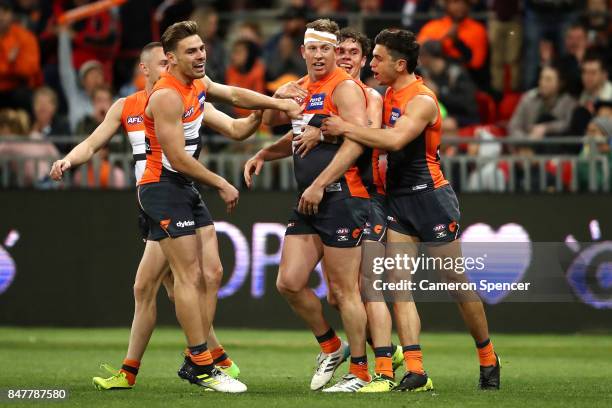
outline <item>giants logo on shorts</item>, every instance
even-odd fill
[[[170,219],[160,220],[160,226],[163,230],[167,230],[169,225],[171,221]]]
[[[448,226],[448,230],[452,233],[453,233],[457,230],[458,224],[456,221],[452,221]]]
[[[382,232],[383,228],[383,226],[379,224],[378,224],[374,226],[373,230],[375,234],[380,234]]]
[[[141,115],[132,115],[134,116],[129,116],[126,121],[127,125],[132,125],[139,124],[143,122],[143,116]]]
[[[313,94],[310,99],[308,106],[307,105],[306,110],[315,110],[322,109],[324,105],[324,102],[326,94],[324,93],[321,93],[317,94]]]
[[[397,120],[400,117],[401,113],[400,109],[396,107],[393,107],[390,114],[389,122],[391,126],[394,126]]]
[[[355,239],[357,239],[360,235],[362,231],[362,229],[360,228],[355,228],[352,232],[352,237]]]

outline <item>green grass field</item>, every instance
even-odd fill
[[[302,331],[219,330],[218,334],[230,356],[238,362],[243,374],[241,378],[249,387],[249,392],[241,395],[229,395],[207,392],[177,379],[176,370],[180,362],[183,339],[180,330],[165,328],[156,330],[143,361],[137,385],[133,390],[102,392],[93,389],[90,377],[99,374],[98,366],[101,361],[118,367],[124,355],[128,333],[128,329],[40,329],[0,328],[0,388],[66,388],[71,394],[66,402],[13,402],[6,406],[37,406],[41,405],[87,407],[196,407],[200,406],[217,407],[370,407],[375,406],[402,407],[465,407],[569,406],[612,407],[612,337],[601,335],[495,335],[493,339],[502,360],[502,389],[498,392],[477,392],[478,366],[473,344],[467,334],[425,334],[422,339],[425,365],[436,386],[435,392],[414,394],[405,393],[333,395],[311,392],[308,387],[318,349],[312,336]],[[337,374],[346,372],[348,366],[342,365]]]

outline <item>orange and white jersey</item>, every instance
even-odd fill
[[[145,141],[144,108],[145,109],[147,98],[146,90],[142,90],[126,97],[124,103],[121,115],[121,124],[130,141],[132,147],[133,157],[135,164],[135,176],[138,184],[144,172],[146,164]]]
[[[182,119],[185,142],[185,150],[197,159],[201,149],[201,140],[199,132],[204,116],[204,106],[206,95],[206,88],[203,81],[195,80],[190,85],[186,85],[168,72],[163,72],[154,87],[149,97],[159,89],[173,89],[178,92],[182,99],[184,109]],[[145,184],[168,180],[184,183],[192,182],[185,176],[173,169],[162,149],[155,131],[154,120],[144,112],[146,165],[143,176],[138,184]]]

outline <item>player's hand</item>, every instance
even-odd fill
[[[326,136],[342,136],[345,130],[346,123],[343,119],[335,115],[333,115],[324,119],[321,128],[322,133]]]
[[[249,159],[246,163],[244,167],[244,177],[246,184],[249,189],[252,187],[253,181],[253,174],[259,175],[265,161],[261,157],[258,153],[256,155]]]
[[[302,133],[292,139],[295,147],[295,154],[299,154],[302,159],[316,146],[321,142],[321,129],[311,126],[307,126],[302,129]]]
[[[71,168],[71,162],[65,159],[61,159],[54,162],[50,171],[50,178],[56,181],[60,181],[62,179],[64,172]]]
[[[306,90],[300,87],[298,83],[294,81],[292,81],[285,84],[278,88],[274,95],[276,98],[285,99],[293,99],[299,104],[301,104],[308,94]]]
[[[308,215],[312,215],[318,213],[318,207],[323,197],[324,193],[324,188],[313,185],[310,185],[302,194],[298,206],[298,211]]]
[[[228,214],[232,212],[238,202],[239,197],[239,193],[237,189],[232,185],[226,181],[218,191],[220,196],[227,205],[227,210]]]
[[[302,119],[302,113],[304,106],[299,104],[292,99],[282,99],[282,111],[286,112],[287,116],[291,119]]]

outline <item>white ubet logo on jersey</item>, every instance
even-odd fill
[[[185,221],[178,221],[176,224],[177,227],[182,228],[192,226],[196,225],[194,224],[196,223],[192,220],[189,220]]]

